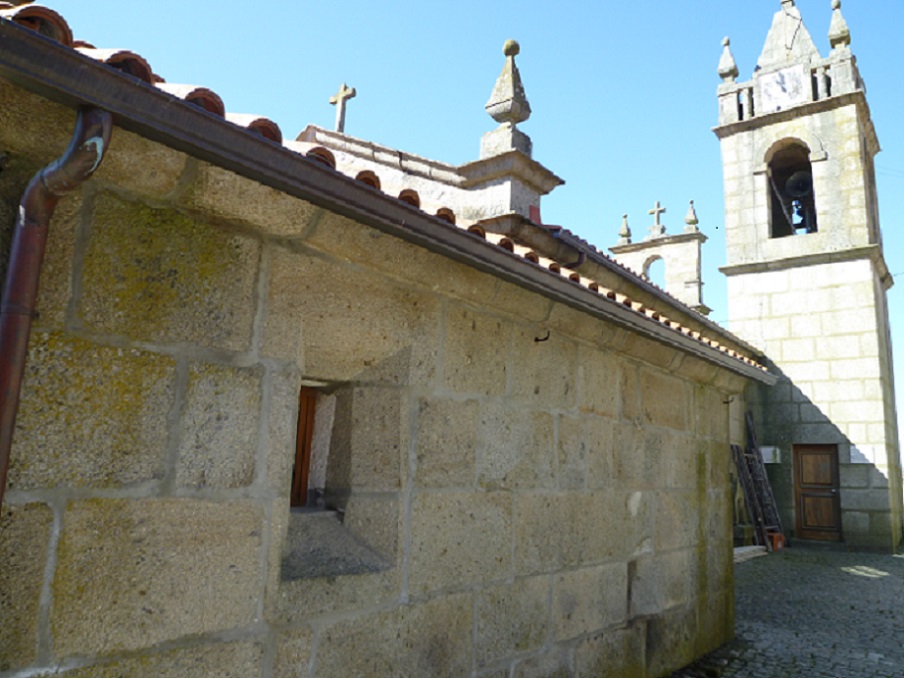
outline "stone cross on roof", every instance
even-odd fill
[[[348,99],[352,99],[356,96],[356,92],[355,88],[348,88],[346,83],[343,83],[338,93],[330,98],[330,104],[337,106],[336,116],[335,131],[344,134],[346,107],[346,103]]]
[[[661,206],[660,201],[657,201],[653,209],[649,210],[649,214],[654,216],[654,224],[649,229],[650,235],[647,237],[650,239],[662,236],[666,234],[665,226],[661,222],[661,214],[666,213],[667,209]]]

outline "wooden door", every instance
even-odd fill
[[[795,491],[796,505],[796,536],[801,539],[829,541],[842,541],[838,462],[838,451],[836,445],[795,445],[793,450],[794,458]]]

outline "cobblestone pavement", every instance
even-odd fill
[[[675,674],[673,678],[721,677],[728,678],[904,678],[904,555],[887,555],[826,551],[797,547],[735,565],[736,595],[736,639],[695,665]]]

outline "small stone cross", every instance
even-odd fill
[[[336,116],[335,131],[344,134],[346,107],[347,100],[356,97],[356,92],[355,88],[348,88],[346,83],[343,83],[338,93],[330,98],[330,104],[337,106]]]
[[[651,237],[657,237],[665,234],[665,228],[661,223],[661,214],[666,213],[668,209],[661,207],[660,201],[657,201],[654,208],[649,211],[649,214],[654,216],[655,222],[649,229]]]

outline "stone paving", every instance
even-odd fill
[[[695,665],[674,674],[673,678],[724,677],[749,678],[904,678],[904,554],[890,555],[827,551],[797,547],[736,565],[736,639]]]

